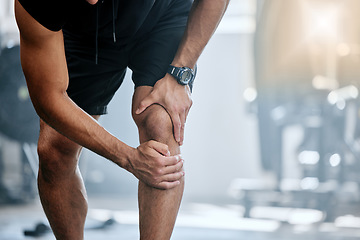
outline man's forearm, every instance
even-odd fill
[[[195,0],[192,7],[188,20],[188,24],[181,43],[172,64],[178,66],[184,66],[193,67],[208,42],[215,31],[223,16],[225,12],[229,2],[229,0]]]
[[[46,97],[39,101],[33,100],[36,109],[39,115],[46,123],[71,140],[87,148],[112,161],[125,169],[128,167],[128,158],[133,149],[119,140],[98,124],[96,120],[86,113],[75,104],[71,100],[66,94],[54,94],[51,96]]]

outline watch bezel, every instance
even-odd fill
[[[192,69],[188,67],[183,67],[181,68],[182,70],[179,77],[179,82],[180,80],[182,84],[183,82],[183,85],[188,85],[190,81],[191,81],[194,76],[194,73]],[[188,76],[184,76],[186,72],[190,74]]]

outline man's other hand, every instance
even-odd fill
[[[185,86],[178,84],[176,80],[170,75],[166,74],[164,78],[160,79],[155,85],[151,93],[141,101],[135,114],[141,114],[146,108],[153,104],[158,104],[165,108],[165,109],[169,114],[173,123],[174,133],[175,140],[181,145],[183,144],[184,136],[184,132],[186,120],[188,113],[192,105],[191,92],[189,86]]]

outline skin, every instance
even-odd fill
[[[140,145],[136,148],[130,147],[109,133],[96,122],[99,116],[90,116],[75,104],[68,96],[66,92],[69,82],[64,49],[62,31],[54,32],[45,28],[33,19],[16,0],[15,5],[15,13],[20,33],[21,60],[29,91],[34,107],[41,119],[40,135],[38,144],[39,164],[38,186],[42,205],[57,239],[83,239],[84,224],[87,212],[87,198],[85,189],[77,163],[82,147],[88,148],[132,173],[139,181],[140,240],[163,240],[170,239],[183,193],[184,183],[183,161],[180,155],[180,146],[183,142],[183,133],[187,115],[192,103],[189,87],[180,85],[172,76],[168,75],[158,81],[154,87],[145,86],[136,88],[133,98],[132,114],[139,130]],[[188,25],[177,53],[172,63],[175,66],[184,66],[193,67],[217,26],[227,7],[228,0],[200,0],[194,2],[189,18]],[[97,0],[87,1],[91,4],[95,4]]]
[[[140,239],[170,239],[171,234],[173,229],[180,204],[184,187],[184,182],[182,178],[180,186],[164,191],[152,187],[140,181],[138,190],[140,234]],[[136,114],[135,110],[141,100],[152,91],[152,87],[138,87],[133,95],[132,114],[134,119],[139,129],[139,133],[140,143],[145,142],[151,139],[168,144],[171,154],[180,154],[180,148],[172,133],[172,123],[170,117],[163,107],[156,104],[150,106],[141,114]]]

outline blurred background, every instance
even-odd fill
[[[222,22],[198,62],[198,72],[193,91],[194,104],[189,114],[182,153],[185,160],[186,184],[183,202],[173,236],[174,240],[189,239],[256,239],[356,239],[360,238],[360,101],[359,97],[360,49],[359,0],[232,0]],[[19,59],[19,37],[13,14],[13,0],[0,0],[0,234],[0,239],[53,239],[47,228],[47,222],[40,206],[36,188],[38,119],[30,102]],[[83,151],[80,166],[88,193],[90,209],[87,222],[86,239],[137,239],[137,180],[130,174],[103,158],[89,151]],[[99,119],[102,125],[121,140],[134,147],[138,146],[137,129],[131,118],[130,107],[133,86],[129,70],[124,83],[109,106],[109,114]]]

